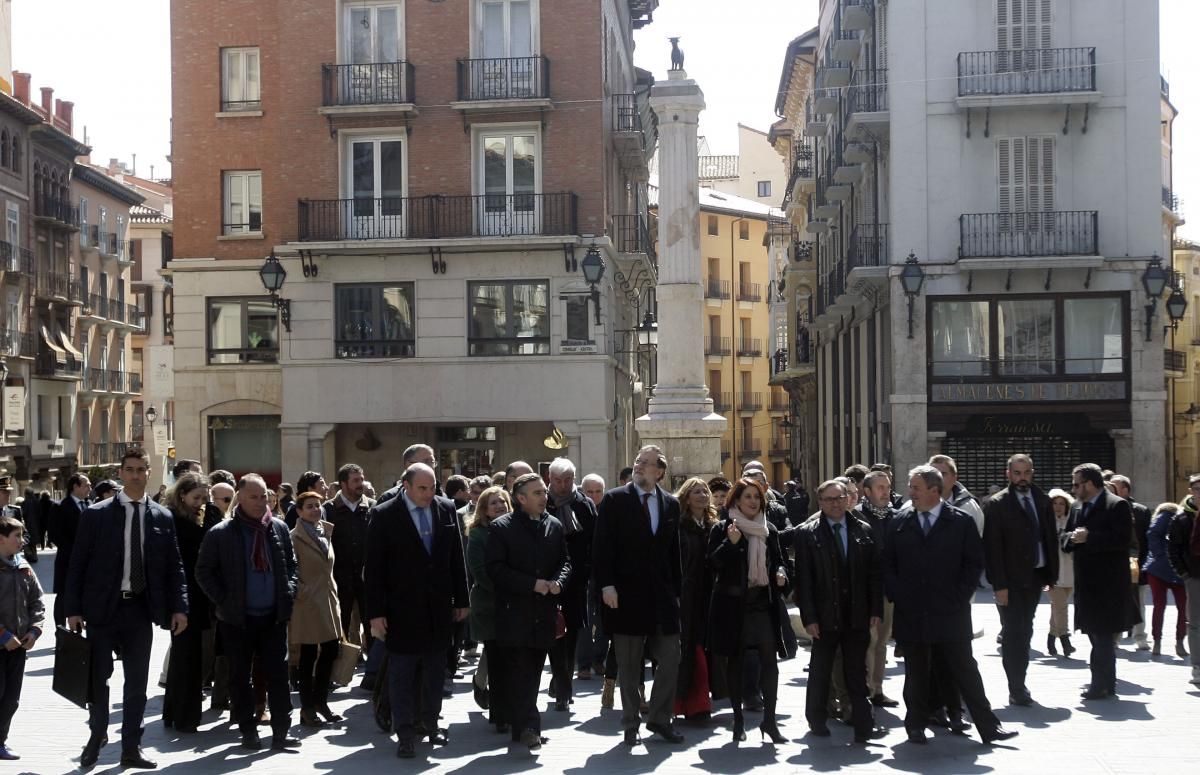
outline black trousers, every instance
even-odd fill
[[[339,653],[340,645],[336,638],[320,644],[301,644],[297,673],[298,687],[302,708],[309,710],[324,709],[327,704],[333,667]]]
[[[1106,632],[1086,632],[1091,644],[1091,652],[1089,662],[1091,674],[1091,689],[1111,691],[1115,693],[1116,673],[1116,665],[1115,646],[1113,642],[1114,633]]]
[[[866,654],[870,641],[870,632],[866,630],[821,631],[819,638],[813,640],[806,694],[806,719],[811,727],[824,727],[828,720],[828,701],[837,649],[842,649],[842,673],[846,688],[851,700],[853,722],[856,733],[870,734],[873,724],[873,716],[868,695],[866,668]]]
[[[6,745],[12,720],[19,706],[27,657],[27,652],[23,647],[10,651],[0,649],[0,745]]]
[[[101,625],[89,623],[87,630],[88,640],[91,645],[91,702],[89,706],[89,725],[92,735],[102,737],[107,733],[110,715],[108,682],[112,674],[114,649],[120,647],[124,676],[121,737],[123,751],[132,752],[140,746],[145,707],[153,625],[144,595],[119,601],[114,621]]]
[[[498,698],[494,684],[490,695],[493,706],[497,703],[503,708],[504,720],[510,724],[511,738],[515,741],[519,740],[522,732],[527,729],[540,735],[541,721],[537,703],[537,698],[542,671],[547,657],[547,651],[527,647],[497,646],[495,650],[499,660],[497,664],[489,664],[489,674],[507,673],[501,685],[501,694]]]
[[[1001,622],[1001,649],[1002,661],[1007,677],[1010,694],[1018,695],[1026,692],[1026,677],[1029,661],[1029,653],[1033,630],[1033,623],[1041,596],[1041,588],[1025,587],[1017,588],[1011,587],[1008,590],[1008,606],[998,606]]]
[[[441,710],[445,663],[445,650],[439,650],[423,654],[388,652],[387,679],[393,719],[393,730],[400,740],[413,740],[418,722],[423,729],[431,731],[438,728],[437,721]]]
[[[752,651],[756,652],[758,667],[758,687],[763,699],[764,711],[764,721],[773,718],[777,699],[777,689],[779,672],[778,667],[775,641],[771,640],[757,643],[748,643],[735,655],[728,658],[727,665],[727,677],[731,706],[737,713],[741,714],[745,692],[744,672],[747,654]]]
[[[198,627],[189,626],[183,633],[172,637],[167,676],[167,683],[163,704],[163,724],[178,729],[195,728],[200,724],[202,711],[203,645],[205,630]]]
[[[276,620],[276,616],[272,614],[267,616],[247,616],[244,627],[221,622],[218,626],[229,667],[229,692],[232,719],[244,733],[255,729],[255,688],[252,684],[255,667],[259,671],[266,689],[273,733],[277,736],[285,734],[291,725],[290,713],[292,709],[287,670],[287,624]]]
[[[573,695],[573,684],[579,629],[568,627],[565,636],[556,639],[554,645],[549,653],[556,700],[560,702],[570,702]]]
[[[905,728],[910,732],[924,730],[932,708],[932,667],[935,659],[939,660],[957,687],[978,730],[990,732],[1000,725],[985,694],[977,663],[973,657],[970,640],[939,643],[902,642],[905,665],[904,699],[906,707]]]

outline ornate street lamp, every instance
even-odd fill
[[[908,301],[908,339],[914,338],[913,328],[914,302],[921,290],[925,276],[923,269],[914,253],[910,251],[899,277],[902,287]]]
[[[592,245],[588,250],[581,264],[585,281],[591,286],[591,298],[594,308],[596,325],[601,325],[600,308],[600,292],[597,286],[604,275],[606,266],[602,255],[596,246]]]
[[[281,321],[286,332],[291,332],[290,300],[280,297],[279,293],[286,279],[286,271],[272,249],[259,271],[260,279],[264,288],[268,292],[271,302],[279,311]]]

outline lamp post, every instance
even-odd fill
[[[899,277],[900,281],[908,302],[908,339],[914,339],[913,324],[915,297],[920,294],[925,275],[914,252],[909,253]]]
[[[1186,313],[1188,303],[1181,289],[1174,287],[1165,304],[1170,323],[1169,327],[1173,333],[1177,331],[1180,322]]]
[[[279,292],[286,279],[286,271],[275,254],[273,249],[259,271],[260,280],[268,294],[273,305],[279,310],[280,318],[285,330],[289,333],[291,332],[290,300],[280,297]]]
[[[1146,320],[1145,324],[1146,334],[1146,341],[1151,341],[1152,335],[1152,323],[1157,307],[1157,303],[1165,289],[1169,278],[1168,272],[1162,265],[1161,259],[1156,253],[1150,260],[1141,278],[1144,289],[1150,301],[1145,308]]]
[[[581,264],[585,281],[591,286],[591,299],[594,307],[595,323],[598,327],[601,323],[600,308],[600,293],[598,285],[605,273],[605,262],[598,248],[593,244],[588,250]]]
[[[639,345],[644,348],[657,347],[658,343],[658,325],[652,311],[647,310],[645,314],[641,325],[637,330]]]

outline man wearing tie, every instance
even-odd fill
[[[416,739],[427,737],[432,744],[447,745],[448,732],[436,726],[442,703],[442,682],[454,624],[467,618],[469,603],[462,541],[452,501],[435,497],[436,480],[433,469],[424,463],[413,463],[404,471],[399,495],[370,509],[365,562],[366,611],[373,637],[384,641],[388,652],[388,680],[394,730],[398,737],[397,757],[414,758]]]
[[[941,473],[931,465],[920,465],[909,472],[910,505],[889,522],[884,544],[883,573],[886,594],[895,602],[894,633],[898,645],[902,647],[905,660],[904,698],[906,707],[905,725],[910,743],[927,744],[925,729],[931,709],[931,666],[938,659],[959,690],[985,745],[1017,735],[1001,727],[988,702],[971,648],[972,634],[971,604],[983,565],[982,542],[972,517],[942,500],[943,482]]]
[[[121,649],[124,675],[121,766],[152,769],[157,765],[142,754],[140,747],[153,628],[157,624],[179,635],[187,626],[188,599],[185,576],[176,541],[172,514],[149,499],[145,491],[150,470],[146,451],[130,447],[122,457],[120,471],[123,490],[114,497],[88,508],[80,520],[67,581],[63,608],[69,628],[78,631],[86,625],[91,651],[91,701],[89,705],[90,737],[83,750],[79,764],[86,769],[95,764],[106,741],[109,718],[109,679],[112,673],[114,647]]]
[[[64,626],[66,617],[63,611],[64,597],[62,593],[66,586],[71,555],[75,541],[81,514],[90,506],[91,483],[86,474],[74,473],[67,481],[68,492],[53,509],[50,521],[51,539],[57,548],[54,572],[53,589],[56,594],[53,616],[57,626]]]
[[[644,652],[657,663],[649,705],[648,730],[675,744],[683,741],[683,736],[675,731],[671,723],[680,655],[680,609],[682,574],[679,534],[680,509],[678,500],[657,485],[667,471],[667,460],[658,446],[648,445],[640,450],[634,462],[632,480],[626,485],[608,491],[601,500],[593,542],[593,585],[601,590],[603,627],[612,637],[618,665],[618,679],[622,700],[622,725],[626,745],[639,744],[639,691]]]
[[[1034,467],[1031,458],[1023,453],[1009,457],[1006,473],[1009,485],[984,502],[984,536],[986,572],[993,589],[1001,620],[1001,656],[1008,681],[1010,705],[1028,706],[1034,703],[1025,682],[1034,620],[1043,589],[1056,582],[1058,575],[1058,558],[1056,528],[1051,505],[1045,493],[1033,484]]]
[[[1075,585],[1075,628],[1088,635],[1092,648],[1090,658],[1091,684],[1081,695],[1084,699],[1095,700],[1115,697],[1115,654],[1114,635],[1130,628],[1139,617],[1130,604],[1129,550],[1133,519],[1129,502],[1105,489],[1102,470],[1096,464],[1081,464],[1072,471],[1072,486],[1076,501],[1063,534],[1062,545],[1063,551],[1074,555]]]

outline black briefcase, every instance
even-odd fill
[[[81,708],[86,708],[90,698],[90,644],[83,635],[59,626],[56,630],[56,644],[52,687],[53,691]]]

